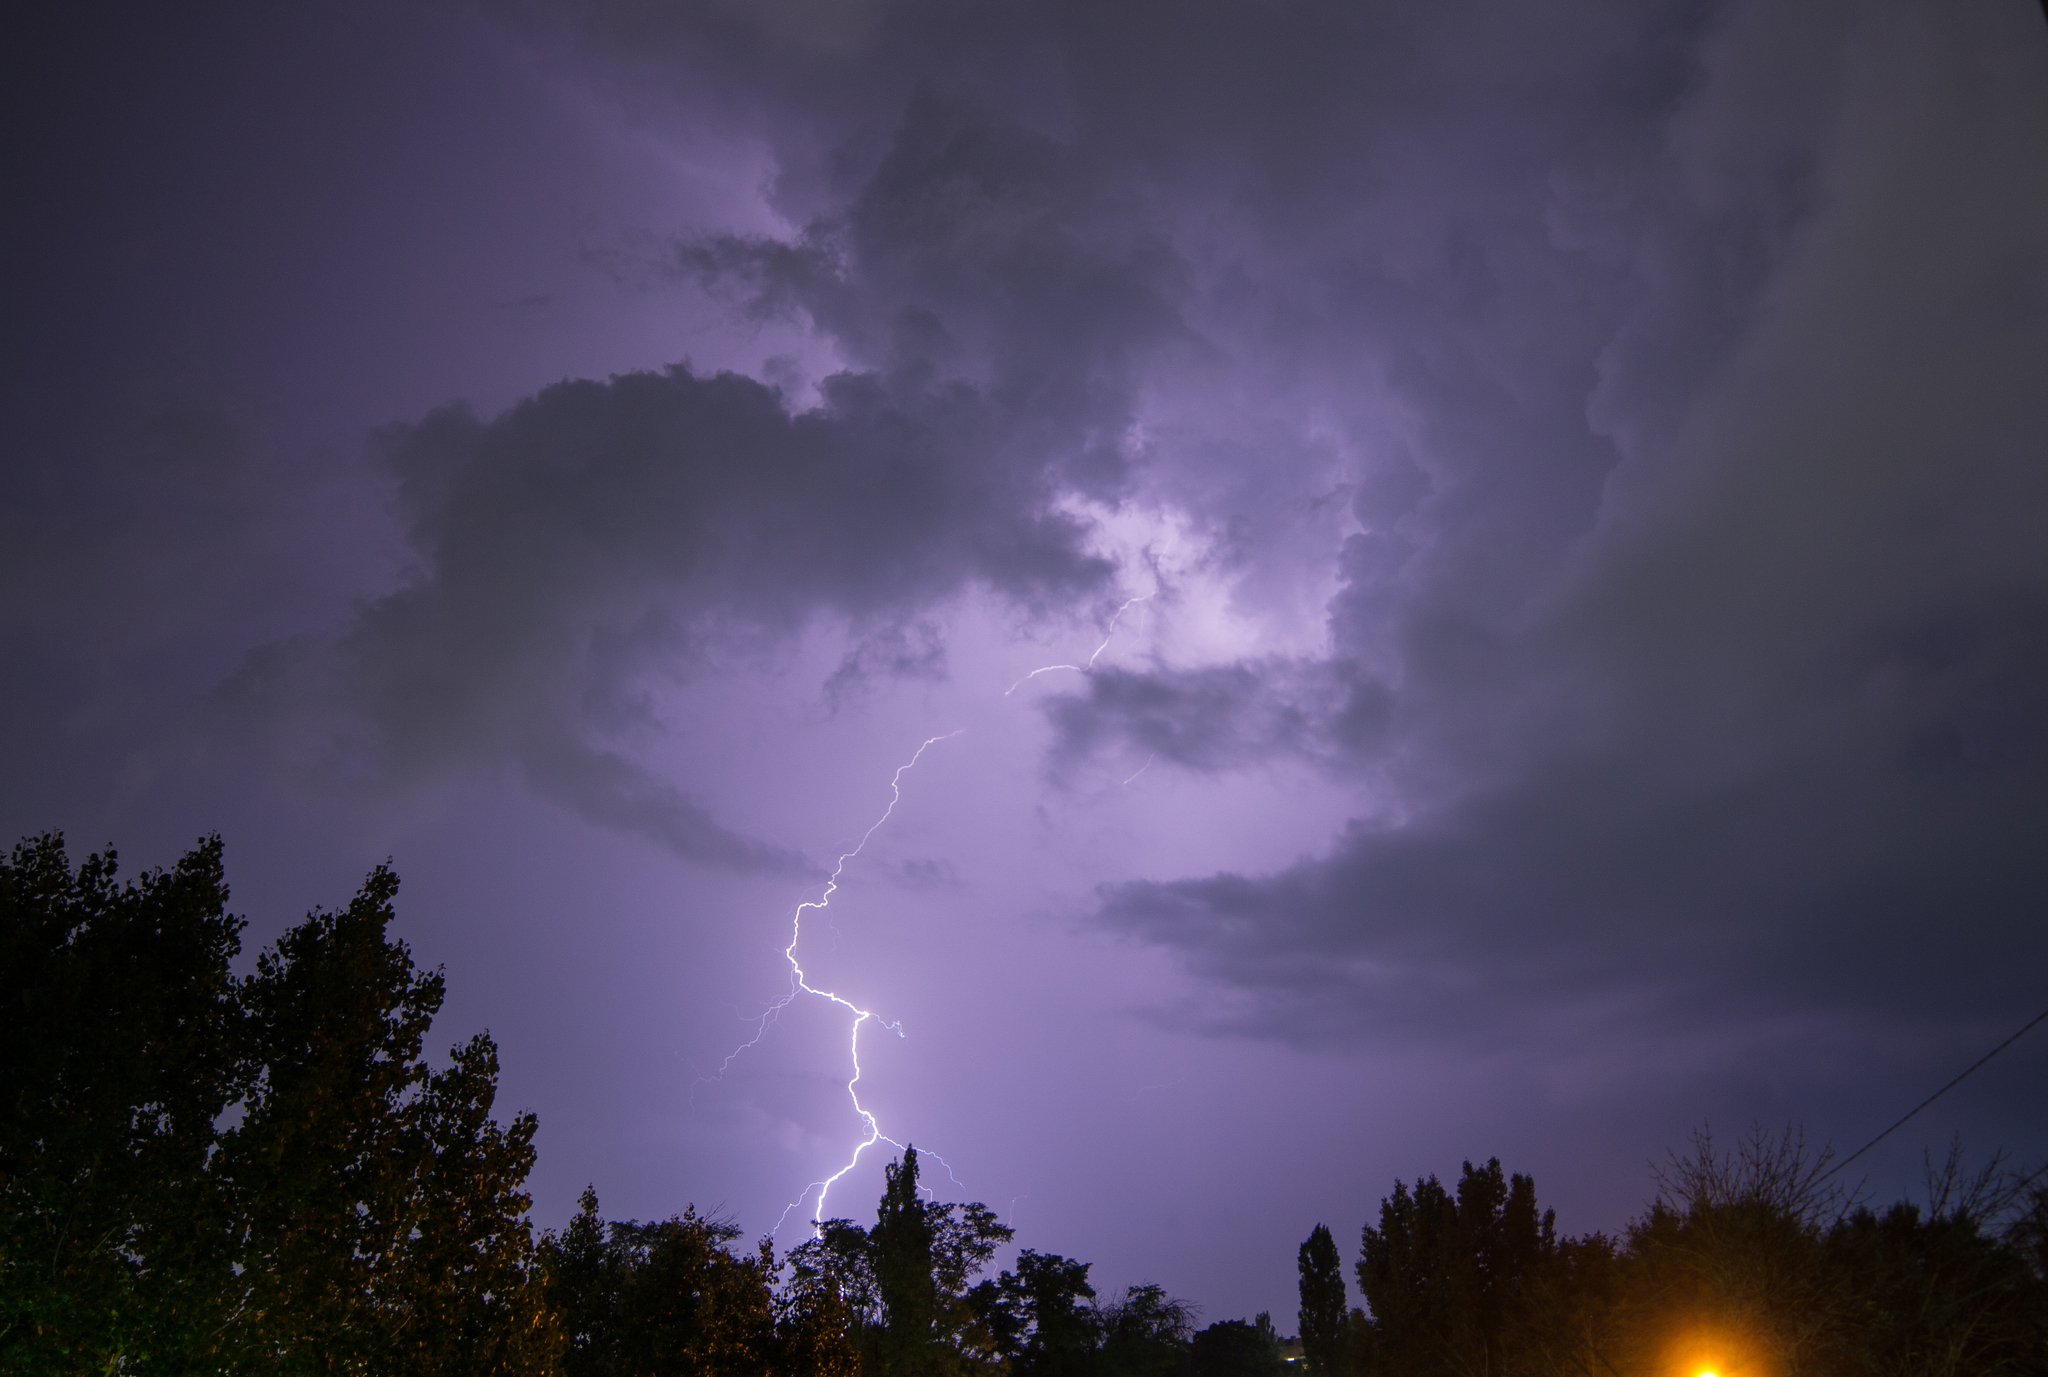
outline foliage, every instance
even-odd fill
[[[0,871],[0,1017],[0,1235],[0,1368],[14,1372],[98,1369],[125,1355],[136,1367],[171,1366],[207,1346],[218,1319],[212,1296],[231,1283],[233,1255],[224,1199],[210,1167],[217,1118],[249,1081],[249,1061],[230,963],[240,950],[241,921],[227,915],[220,842],[209,838],[171,870],[119,886],[114,852],[90,856],[73,872],[59,837],[46,835],[18,844]]]
[[[8,1371],[521,1373],[550,1370],[558,1337],[535,1262],[522,1185],[533,1160],[531,1115],[502,1128],[491,1116],[499,1063],[488,1036],[455,1047],[444,1071],[422,1061],[423,1040],[443,997],[441,975],[416,971],[404,944],[386,938],[397,878],[380,866],[344,912],[313,914],[285,934],[245,981],[231,975],[242,923],[227,915],[220,840],[210,837],[172,869],[120,887],[111,851],[71,869],[56,836],[22,843],[0,872],[0,936],[9,1045],[33,1052],[10,1060],[0,1089],[10,1110],[1,1143],[0,1355]]]
[[[837,1272],[854,1283],[843,1295],[850,1312],[865,1309],[869,1320],[856,1328],[855,1337],[865,1367],[892,1377],[948,1377],[994,1360],[994,1340],[969,1296],[968,1285],[1012,1234],[985,1205],[929,1202],[920,1195],[918,1157],[914,1147],[906,1147],[903,1157],[885,1169],[886,1184],[874,1228],[864,1238],[844,1220],[821,1225],[820,1236],[799,1248],[792,1258],[822,1274]]]
[[[735,1225],[688,1212],[660,1224],[602,1221],[595,1191],[585,1190],[577,1217],[541,1247],[566,1340],[563,1377],[662,1377],[683,1372],[711,1377],[855,1377],[858,1372],[952,1374],[994,1365],[993,1341],[969,1297],[968,1285],[1011,1234],[984,1205],[941,1203],[921,1198],[915,1149],[909,1149],[891,1166],[874,1229],[843,1220],[825,1221],[787,1260],[788,1281],[775,1285],[784,1269],[765,1240],[752,1255],[736,1256],[728,1246],[739,1234]]]
[[[1346,1366],[1347,1293],[1339,1251],[1328,1228],[1319,1223],[1300,1247],[1298,1258],[1300,1308],[1298,1314],[1299,1333],[1309,1377],[1342,1377]]]
[[[1157,1284],[1143,1284],[1129,1288],[1120,1298],[1093,1311],[1100,1346],[1095,1359],[1098,1377],[1166,1377],[1181,1370],[1193,1336],[1196,1311],[1188,1302],[1170,1297]]]
[[[626,1370],[636,1374],[701,1374],[705,1377],[757,1377],[767,1371],[773,1343],[774,1318],[771,1285],[775,1268],[771,1255],[737,1257],[724,1247],[739,1231],[728,1222],[700,1218],[693,1210],[662,1222],[621,1228],[623,1250],[630,1261],[631,1284],[622,1295],[621,1324]]]
[[[1004,1271],[997,1280],[980,1284],[970,1296],[970,1303],[991,1337],[993,1349],[1021,1377],[1087,1377],[1100,1339],[1095,1312],[1088,1305],[1097,1295],[1087,1280],[1090,1264],[1026,1249],[1018,1255],[1015,1271]]]
[[[1382,1203],[1380,1228],[1365,1228],[1357,1270],[1360,1288],[1372,1312],[1371,1361],[1378,1369],[1420,1374],[1492,1373],[1511,1369],[1520,1361],[1530,1303],[1541,1272],[1555,1250],[1554,1215],[1537,1212],[1533,1180],[1519,1174],[1506,1179],[1496,1158],[1480,1169],[1466,1161],[1454,1200],[1434,1176],[1417,1181],[1412,1194],[1401,1181]]]
[[[1281,1341],[1273,1326],[1269,1313],[1262,1312],[1250,1323],[1240,1320],[1220,1321],[1194,1334],[1189,1348],[1189,1371],[1196,1377],[1282,1377],[1286,1370]]]
[[[1758,1129],[1726,1151],[1705,1132],[1658,1174],[1659,1196],[1621,1237],[1556,1238],[1549,1213],[1536,1213],[1533,1183],[1518,1175],[1503,1183],[1497,1163],[1466,1169],[1455,1201],[1430,1177],[1410,1191],[1400,1182],[1382,1204],[1380,1226],[1365,1231],[1358,1275],[1372,1312],[1352,1350],[1353,1372],[1593,1377],[1703,1371],[1783,1377],[1986,1377],[2048,1373],[2048,1191],[2038,1179],[2005,1171],[1999,1161],[1966,1178],[1955,1155],[1930,1177],[1927,1207],[1901,1202],[1880,1215],[1829,1187],[1828,1153],[1809,1153],[1796,1133],[1768,1134]]]
[[[2048,1279],[2030,1265],[2013,1224],[2026,1184],[1993,1162],[1972,1180],[1964,1181],[1956,1153],[1942,1172],[1930,1172],[1928,1208],[1901,1201],[1880,1215],[1826,1186],[1828,1153],[1809,1153],[1794,1132],[1773,1136],[1756,1129],[1728,1153],[1702,1130],[1692,1152],[1662,1173],[1660,1197],[1630,1230],[1618,1280],[1621,1297],[1601,1352],[1611,1361],[1647,1361],[1688,1348],[1728,1354],[1723,1366],[1800,1374],[1983,1374],[2048,1372]]]
[[[860,1356],[855,1337],[860,1320],[837,1286],[813,1274],[808,1277],[793,1267],[793,1276],[776,1298],[777,1371],[796,1377],[856,1377],[860,1369]]]
[[[236,978],[243,922],[229,914],[219,839],[207,838],[172,869],[119,884],[111,851],[71,867],[58,837],[21,842],[0,871],[0,1371],[12,1373],[499,1374],[628,1377],[1281,1377],[1287,1367],[1269,1315],[1196,1328],[1193,1308],[1149,1284],[1101,1301],[1084,1262],[1027,1248],[997,1277],[977,1281],[1012,1234],[984,1205],[927,1200],[914,1148],[890,1165],[873,1227],[829,1219],[782,1262],[768,1242],[736,1253],[737,1226],[691,1209],[660,1222],[604,1221],[593,1189],[565,1229],[535,1242],[526,1219],[535,1119],[496,1120],[497,1049],[486,1035],[456,1046],[438,1069],[423,1054],[445,985],[389,935],[397,878],[379,866],[345,910],[310,914]],[[1466,1162],[1454,1193],[1432,1176],[1395,1184],[1362,1236],[1355,1274],[1368,1309],[1348,1309],[1342,1258],[1321,1224],[1299,1248],[1300,1326],[1309,1377],[1611,1377],[1710,1370],[1735,1377],[2048,1377],[2048,1173],[1930,1164],[1926,1200],[1876,1211],[1831,1186],[1830,1154],[1758,1129],[1726,1149],[1704,1131],[1657,1174],[1657,1197],[1619,1236],[1559,1237],[1529,1178]]]
[[[656,1374],[687,1373],[716,1377],[758,1377],[776,1368],[778,1317],[772,1284],[779,1267],[766,1247],[752,1256],[735,1256],[727,1246],[739,1233],[730,1222],[699,1216],[693,1208],[660,1223],[603,1222],[594,1190],[584,1190],[578,1213],[561,1235],[545,1238],[542,1247],[552,1294],[567,1341],[562,1363],[564,1377],[652,1377]]]

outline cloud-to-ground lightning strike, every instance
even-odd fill
[[[861,1029],[870,1021],[903,1037],[902,1023],[886,1021],[838,993],[811,985],[797,954],[803,934],[803,921],[807,911],[827,909],[848,863],[858,857],[874,834],[889,820],[901,798],[901,780],[930,747],[960,734],[964,729],[927,738],[891,778],[889,803],[851,849],[839,855],[819,898],[798,903],[792,915],[792,936],[783,953],[790,969],[790,990],[760,1014],[755,1035],[727,1056],[717,1074],[721,1077],[740,1055],[759,1044],[782,1011],[802,995],[812,995],[837,1005],[853,1016],[848,1038],[852,1071],[846,1089],[866,1132],[843,1166],[822,1180],[811,1182],[784,1210],[772,1233],[778,1232],[814,1189],[818,1193],[811,1218],[814,1230],[825,1217],[826,1202],[832,1187],[857,1166],[866,1149],[881,1141],[899,1149],[904,1145],[882,1131],[874,1114],[861,1103],[858,1087],[862,1076],[859,1049]],[[1119,620],[1129,608],[1154,596],[1147,593],[1127,599],[1111,617],[1102,640],[1084,664],[1043,666],[1020,679],[1004,693],[1007,698],[1026,681],[1059,668],[1088,674],[1111,643]],[[939,1163],[958,1186],[958,1181],[946,1159],[926,1150],[925,1154]]]
[[[761,1013],[755,1036],[728,1055],[719,1070],[721,1076],[743,1052],[759,1044],[778,1015],[801,995],[809,994],[836,1004],[854,1016],[850,1031],[851,1076],[847,1084],[848,1094],[867,1132],[844,1166],[824,1180],[812,1182],[784,1211],[773,1232],[777,1232],[814,1188],[818,1193],[812,1224],[825,1218],[825,1204],[830,1188],[855,1167],[866,1149],[879,1141],[899,1148],[903,1145],[882,1132],[873,1113],[862,1105],[857,1088],[862,1074],[859,1055],[860,1031],[870,1019],[903,1037],[902,1023],[881,1020],[872,1010],[862,1008],[836,992],[811,986],[797,955],[806,911],[827,909],[848,863],[858,857],[872,836],[888,821],[901,798],[901,779],[933,745],[960,735],[965,728],[926,739],[906,763],[898,767],[890,782],[891,800],[850,851],[840,854],[819,898],[800,902],[792,914],[792,936],[783,953],[790,968],[790,992]],[[950,1176],[952,1171],[943,1158],[927,1153],[946,1167]]]

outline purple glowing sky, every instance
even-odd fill
[[[253,946],[393,858],[405,938],[450,976],[441,1040],[488,1026],[503,1048],[503,1107],[540,1113],[535,1217],[557,1225],[589,1181],[617,1217],[719,1209],[758,1235],[862,1139],[846,1090],[848,1009],[788,991],[791,918],[882,815],[797,948],[808,980],[864,1009],[862,1098],[890,1137],[935,1151],[1033,1247],[1092,1260],[1099,1287],[1155,1280],[1225,1319],[1269,1308],[1292,1329],[1294,1246],[1321,1220],[1350,1248],[1391,1181],[1499,1154],[1577,1231],[1619,1224],[1650,1192],[1646,1165],[1700,1124],[1784,1123],[1851,1148],[2048,1002],[2048,32],[2037,3],[1214,4],[508,1],[82,14],[10,53],[1,800],[8,837],[53,827],[147,867],[218,828]],[[1926,1145],[2047,1151],[2048,1036],[2021,1044],[1868,1160],[1878,1195],[1911,1185]],[[832,1193],[834,1210],[871,1212],[883,1157],[871,1151]]]

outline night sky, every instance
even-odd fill
[[[890,1137],[938,1154],[940,1198],[987,1200],[1029,1246],[1090,1260],[1100,1290],[1154,1280],[1221,1320],[1268,1308],[1294,1330],[1294,1248],[1322,1220],[1346,1252],[1393,1182],[1499,1155],[1575,1232],[1621,1225],[1654,1191],[1649,1166],[1698,1126],[1786,1125],[1851,1150],[2048,1004],[2048,28],[2037,0],[1362,4],[1299,0],[531,0],[481,6],[368,4],[73,7],[8,43],[0,520],[0,816],[7,838],[61,828],[75,857],[112,842],[132,875],[218,829],[253,951],[389,857],[404,880],[397,933],[450,982],[436,1045],[488,1027],[503,1051],[500,1111],[539,1113],[534,1219],[558,1227],[590,1182],[612,1218],[711,1209],[788,1247],[865,1132],[848,1095],[850,1012],[789,987],[793,915],[886,811],[795,948],[811,983],[863,1008],[861,1097]],[[2037,1030],[1852,1169],[1880,1202],[1916,1185],[1925,1150],[2048,1154],[2048,1031]],[[885,1143],[833,1190],[830,1212],[871,1216]]]

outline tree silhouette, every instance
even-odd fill
[[[1728,1150],[1702,1129],[1689,1152],[1658,1173],[1658,1196],[1618,1241],[1599,1234],[1558,1240],[1549,1213],[1538,1215],[1529,1179],[1467,1164],[1455,1199],[1431,1176],[1384,1199],[1378,1229],[1367,1229],[1358,1274],[1373,1312],[1359,1366],[1365,1374],[1557,1374],[1562,1377],[1705,1371],[1803,1377],[1990,1377],[2048,1372],[2048,1190],[2037,1173],[2007,1170],[1998,1156],[1974,1174],[1963,1172],[1957,1153],[1938,1169],[1930,1162],[1926,1206],[1902,1202],[1879,1214],[1827,1186],[1829,1154],[1809,1152],[1794,1130],[1772,1135],[1758,1127]]]
[[[1184,1368],[1197,1314],[1190,1303],[1169,1297],[1156,1283],[1130,1287],[1119,1299],[1096,1309],[1096,1326],[1100,1339],[1096,1362],[1097,1377],[1170,1377]]]
[[[0,868],[0,1047],[0,1308],[0,1370],[31,1371],[154,1361],[170,1364],[204,1353],[218,1319],[219,1295],[235,1281],[224,1201],[208,1166],[218,1118],[242,1093],[251,1075],[229,962],[239,953],[242,921],[227,915],[220,840],[208,837],[173,868],[121,886],[112,849],[71,869],[60,836],[47,834],[18,844]]]
[[[586,1187],[580,1196],[578,1212],[559,1235],[550,1234],[541,1244],[549,1293],[556,1308],[565,1342],[560,1367],[564,1377],[608,1377],[623,1372],[621,1304],[632,1262],[599,1213],[599,1199],[593,1187]]]
[[[773,1260],[766,1252],[737,1257],[726,1247],[740,1232],[731,1222],[700,1217],[690,1208],[662,1222],[616,1226],[630,1264],[630,1282],[624,1289],[619,1310],[625,1370],[635,1377],[766,1377],[774,1351]]]
[[[1339,1251],[1328,1228],[1319,1222],[1299,1249],[1298,1261],[1300,1306],[1298,1314],[1299,1336],[1310,1377],[1341,1377],[1346,1368],[1345,1355],[1347,1293]]]
[[[1240,1320],[1222,1321],[1211,1325],[1192,1336],[1189,1352],[1189,1369],[1194,1377],[1279,1377],[1287,1371],[1281,1342],[1272,1324],[1270,1314],[1262,1312],[1250,1323]]]
[[[215,1164],[233,1209],[240,1282],[229,1321],[240,1349],[251,1358],[279,1350],[321,1353],[330,1362],[460,1374],[484,1366],[545,1370],[559,1338],[540,1288],[523,1184],[533,1160],[534,1117],[524,1114],[502,1129],[491,1116],[498,1068],[495,1045],[482,1034],[452,1050],[449,1069],[434,1072],[423,1059],[423,1041],[445,995],[441,973],[417,971],[405,943],[387,938],[398,877],[380,865],[344,911],[312,913],[263,955],[240,993],[251,1051],[260,1073],[244,1101],[241,1122],[222,1135]]]
[[[548,1371],[559,1339],[540,1284],[522,1185],[533,1160],[531,1115],[501,1126],[491,1117],[499,1064],[488,1036],[457,1046],[445,1071],[422,1060],[423,1040],[443,998],[441,974],[417,971],[404,944],[387,938],[397,878],[380,866],[343,912],[311,914],[260,956],[253,977],[231,977],[242,922],[227,915],[219,838],[206,838],[173,869],[117,886],[112,852],[71,868],[54,834],[20,844],[0,870],[0,947],[6,983],[0,1029],[10,1052],[0,1073],[0,1368],[8,1371],[377,1370],[429,1373]]]
[[[1097,1294],[1087,1280],[1090,1264],[1027,1249],[1020,1253],[1014,1271],[1004,1271],[996,1280],[980,1283],[969,1295],[970,1305],[990,1337],[996,1355],[1008,1361],[1018,1377],[1087,1377],[1099,1342],[1098,1313],[1087,1305]]]
[[[874,1276],[881,1306],[883,1330],[879,1352],[884,1371],[892,1377],[933,1377],[947,1368],[937,1343],[938,1290],[934,1278],[934,1229],[918,1189],[918,1160],[914,1147],[908,1147],[902,1159],[885,1167],[885,1189],[870,1238]]]
[[[1466,1161],[1455,1200],[1433,1176],[1418,1180],[1412,1193],[1398,1179],[1393,1193],[1382,1201],[1380,1227],[1364,1229],[1356,1275],[1372,1313],[1370,1362],[1374,1371],[1426,1374],[1500,1371],[1508,1368],[1527,1332],[1521,1322],[1547,1260],[1555,1250],[1554,1214],[1537,1212],[1534,1182],[1522,1174],[1506,1179],[1496,1158],[1480,1169]]]
[[[793,1286],[814,1299],[807,1304],[843,1310],[863,1369],[896,1377],[942,1377],[994,1358],[995,1343],[969,1294],[969,1285],[1012,1234],[983,1203],[945,1203],[923,1200],[919,1182],[919,1157],[909,1146],[900,1160],[885,1167],[885,1187],[871,1231],[844,1220],[823,1221],[814,1237],[792,1252]]]

